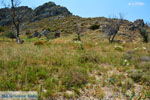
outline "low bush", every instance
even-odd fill
[[[0,89],[5,91],[8,90],[8,91],[11,90],[12,91],[16,89],[16,84],[14,82],[13,83],[11,79],[7,80],[0,80]]]
[[[7,32],[3,34],[3,36],[8,38],[15,39],[16,38],[15,33],[11,32]]]
[[[89,28],[89,29],[94,30],[99,29],[99,26],[101,25],[95,24],[93,26],[92,24]]]
[[[30,35],[32,34],[30,30],[27,30],[25,34],[28,36],[32,36]]]
[[[5,30],[5,28],[4,27],[0,27],[0,32],[4,32]]]
[[[67,70],[62,73],[61,76],[62,84],[67,88],[65,89],[79,88],[80,88],[88,82],[88,76],[86,72],[85,71],[78,68],[71,68]]]
[[[31,67],[27,67],[26,72],[27,70],[27,78],[28,82],[35,83],[36,83],[37,80],[46,79],[48,78],[48,72],[45,68],[41,67],[36,66],[38,67],[33,66],[29,66]]]
[[[37,46],[43,45],[46,43],[43,41],[38,41],[33,44]]]
[[[140,33],[143,39],[143,42],[148,43],[149,42],[148,38],[149,40],[149,35],[146,29],[142,28],[141,30],[140,28]]]
[[[80,59],[79,59],[81,63],[99,63],[100,61],[100,57],[96,54],[92,52],[88,52],[81,54],[81,55]]]

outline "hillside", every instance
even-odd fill
[[[70,34],[76,34],[78,30],[77,29],[78,24],[81,32],[81,34],[89,34],[95,32],[93,33],[102,34],[106,39],[107,37],[107,35],[105,31],[105,26],[110,25],[117,22],[119,20],[117,19],[112,19],[103,17],[91,18],[84,18],[77,16],[71,16],[65,17],[59,16],[55,16],[53,17],[45,18],[42,20],[35,22],[25,24],[22,28],[22,34],[24,34],[28,31],[30,31],[30,33],[34,33],[35,30],[39,31],[37,32],[42,32],[43,29],[47,29],[51,31],[61,31],[61,35],[64,36],[66,36]],[[147,31],[150,32],[150,28],[145,24],[144,23],[144,21],[140,19],[137,20],[133,22],[131,22],[127,20],[123,20],[122,24],[121,25],[117,37],[116,35],[116,39],[117,39],[123,42],[123,41],[127,42],[142,41],[141,34],[140,36],[139,28],[141,24],[145,26],[143,27],[147,28]],[[93,26],[95,25],[99,26],[95,29],[90,29],[91,26]]]
[[[39,95],[39,100],[149,100],[150,98],[150,43],[144,43],[141,35],[140,28],[146,29],[147,32],[150,32],[150,28],[146,25],[142,19],[139,19],[133,22],[126,20],[121,20],[121,24],[114,40],[111,44],[108,39],[108,35],[106,31],[109,30],[106,26],[115,26],[121,19],[113,18],[98,17],[96,18],[84,18],[77,16],[72,15],[68,10],[64,7],[59,6],[51,2],[50,2],[38,7],[34,10],[27,7],[21,7],[29,10],[29,14],[24,21],[21,26],[20,38],[25,42],[22,44],[17,44],[15,40],[14,32],[14,26],[9,23],[4,25],[0,26],[0,91],[37,91]],[[0,13],[0,23],[7,19],[4,13]],[[8,9],[1,9],[0,12],[3,11],[10,10]],[[58,32],[61,35],[55,36]],[[80,41],[77,39],[79,38],[78,33],[80,36]],[[32,19],[28,18],[33,15]]]
[[[16,8],[17,11],[16,14],[19,15],[23,14],[24,15],[22,19],[23,19],[22,22],[33,22],[41,20],[41,19],[53,16],[68,16],[72,15],[68,10],[68,9],[59,5],[54,4],[56,3],[50,2],[48,2],[34,9],[31,8],[27,6],[21,6]],[[9,8],[1,8],[0,11],[0,26],[10,25],[12,23],[11,20],[11,9]]]
[[[0,76],[0,91],[6,90],[5,91],[9,90],[14,91],[19,90],[26,91],[30,90],[38,91],[41,96],[42,100],[48,100],[48,98],[54,98],[54,100],[67,99],[71,98],[72,99],[87,100],[91,99],[98,100],[100,99],[105,100],[110,99],[114,100],[117,99],[122,100],[144,98],[142,99],[148,100],[150,91],[149,82],[149,66],[150,64],[148,58],[150,55],[150,45],[141,43],[115,43],[111,44],[105,39],[101,35],[97,35],[97,33],[93,33],[82,36],[82,42],[73,41],[75,35],[71,35],[69,36],[47,41],[47,40],[40,39],[36,38],[31,40],[26,40],[24,44],[20,45],[15,43],[10,40],[6,42],[1,41],[0,46],[0,67],[1,71]]]

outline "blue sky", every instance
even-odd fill
[[[133,21],[136,19],[142,18],[143,19],[147,22],[148,20],[150,23],[150,0],[22,0],[22,4],[20,5],[27,5],[34,8],[46,2],[51,1],[55,2],[56,4],[64,6],[68,8],[74,15],[78,15],[84,17],[102,17],[100,16],[111,17],[116,16],[120,13],[122,13],[126,19]]]

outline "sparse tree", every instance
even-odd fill
[[[81,41],[81,29],[79,24],[78,23],[76,27],[77,33],[76,31],[77,36],[76,40],[79,41]]]
[[[78,31],[77,36],[77,40],[80,41],[81,41],[80,33]]]
[[[23,13],[19,11],[20,10],[16,8],[20,5],[21,1],[19,0],[12,0],[6,1],[8,0],[5,1],[3,0],[3,4],[4,4],[6,8],[6,2],[9,6],[10,4],[10,13],[12,22],[16,31],[15,33],[16,41],[17,43],[22,44],[24,41],[20,39],[20,27],[22,20],[23,22],[24,14]]]
[[[118,32],[123,20],[124,16],[123,14],[119,13],[119,20],[118,18],[116,22],[111,22],[111,25],[107,25],[105,29],[106,34],[107,32],[109,42],[111,43],[115,41],[114,40]]]
[[[81,40],[81,34],[83,31],[82,27],[81,29],[81,24],[77,24],[76,27],[76,33],[77,37],[74,39],[72,40],[78,41],[78,42],[80,46],[80,48],[79,46],[80,50],[83,50],[84,49],[83,44]]]

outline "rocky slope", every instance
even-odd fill
[[[56,3],[50,2],[46,3],[45,4],[38,7],[34,10],[34,16],[35,16],[34,20],[38,20],[49,17],[54,16],[62,15],[63,16],[67,16],[72,14],[68,11],[68,9],[64,7],[61,7],[61,6],[54,4]]]
[[[21,17],[24,22],[30,20],[31,15],[32,17],[33,10],[30,8],[26,6],[22,6],[17,8],[16,7],[16,12],[18,16],[18,18]],[[11,10],[8,8],[3,8],[1,9],[0,10],[0,26],[10,25],[11,23]],[[24,16],[19,16],[22,15]]]
[[[76,16],[62,17],[58,16],[56,17],[49,17],[33,23],[29,23],[25,24],[23,28],[22,29],[23,32],[21,33],[26,33],[26,31],[30,31],[32,33],[37,30],[39,32],[40,32],[44,29],[47,29],[51,31],[61,31],[61,35],[64,36],[71,34],[73,34],[77,33],[77,25],[81,25],[79,26],[81,34],[93,34],[91,33],[103,34],[105,38],[107,35],[105,31],[105,26],[110,25],[111,25],[117,21],[117,19],[111,19],[102,17],[92,18],[83,18]],[[147,27],[147,25],[145,25],[143,20],[139,19],[134,22],[131,22],[127,20],[123,20],[122,26],[121,24],[118,34],[119,33],[116,37],[118,40],[129,41],[127,42],[137,41],[140,37],[140,35],[138,27],[143,26],[143,27]],[[94,27],[97,26],[96,29],[92,29],[90,28],[94,26]]]
[[[22,6],[15,9],[17,9],[17,13],[19,14],[17,14],[20,18],[21,13],[23,16],[23,21],[33,21],[31,22],[36,21],[41,20],[41,19],[53,16],[59,16],[57,15],[65,16],[72,15],[68,10],[67,8],[57,5],[56,4],[52,2],[47,2],[49,3],[46,3],[36,8],[35,9],[35,10],[32,9],[26,6]],[[11,12],[9,8],[3,8],[1,9],[0,10],[0,26],[10,25],[11,23],[11,15],[10,17]]]
[[[106,26],[115,26],[114,24],[118,22],[119,20],[120,19],[110,18],[101,17],[93,18],[84,18],[77,16],[72,15],[71,12],[69,12],[67,8],[59,6],[52,2],[48,2],[34,9],[34,10],[26,6],[18,7],[16,12],[20,13],[16,15],[24,15],[22,21],[27,23],[22,24],[21,27],[21,34],[30,33],[34,33],[35,31],[42,32],[43,29],[47,29],[53,32],[60,31],[61,31],[61,35],[65,35],[70,34],[77,33],[77,28],[78,24],[80,26],[80,30],[82,34],[97,32],[98,34],[101,33],[106,33]],[[119,31],[117,37],[118,39],[116,40],[123,40],[130,42],[137,41],[141,36],[139,31],[139,27],[147,28],[148,30],[149,31],[150,31],[149,27],[146,25],[142,19],[137,19],[136,21],[132,22],[131,22],[127,20],[123,20],[121,26],[119,27]],[[10,9],[8,8],[2,8],[4,9],[0,9],[0,26],[4,26],[12,24],[11,23]],[[95,29],[90,29],[93,27]],[[105,34],[103,35],[107,35],[109,34]]]

